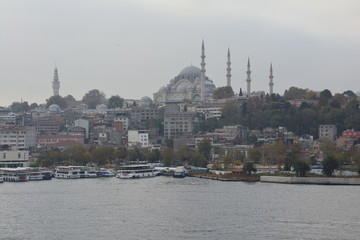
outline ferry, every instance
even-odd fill
[[[64,179],[79,179],[80,177],[80,169],[72,166],[60,166],[56,168],[55,173],[55,178]]]
[[[184,167],[177,167],[174,172],[173,177],[176,178],[184,178],[186,175],[186,171]]]
[[[118,172],[117,176],[115,177],[122,179],[139,178],[154,177],[158,175],[159,175],[160,171],[157,170],[152,167],[153,166],[147,165],[129,165],[127,166],[122,166]]]
[[[3,171],[3,180],[9,182],[17,182],[28,181],[29,179],[29,172],[26,170],[22,168],[1,168],[0,171]]]

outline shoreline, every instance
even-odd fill
[[[352,178],[330,177],[294,177],[272,176],[260,176],[260,182],[274,183],[287,184],[304,184],[325,185],[360,185],[360,178]]]

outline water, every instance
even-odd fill
[[[75,239],[79,240],[100,239],[249,239],[355,239],[360,239],[360,212],[359,208],[360,190],[359,186],[338,186],[292,185],[264,183],[223,182],[194,178],[175,179],[168,177],[155,177],[157,178],[124,180],[113,178],[66,180],[55,179],[48,181],[0,184],[0,240],[32,240],[45,239],[56,240]]]

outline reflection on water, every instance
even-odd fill
[[[0,240],[62,239],[214,239],[358,239],[358,230],[360,226],[360,212],[358,205],[360,195],[359,186],[335,186],[293,185],[262,183],[223,182],[194,178],[175,179],[168,177],[155,177],[157,178],[123,180],[114,178],[63,180],[54,179],[50,181],[15,183],[4,183],[0,185]]]

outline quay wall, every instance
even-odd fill
[[[360,178],[340,178],[318,177],[291,177],[271,176],[261,176],[260,179],[261,182],[281,183],[292,184],[316,184],[335,185],[360,185]]]

